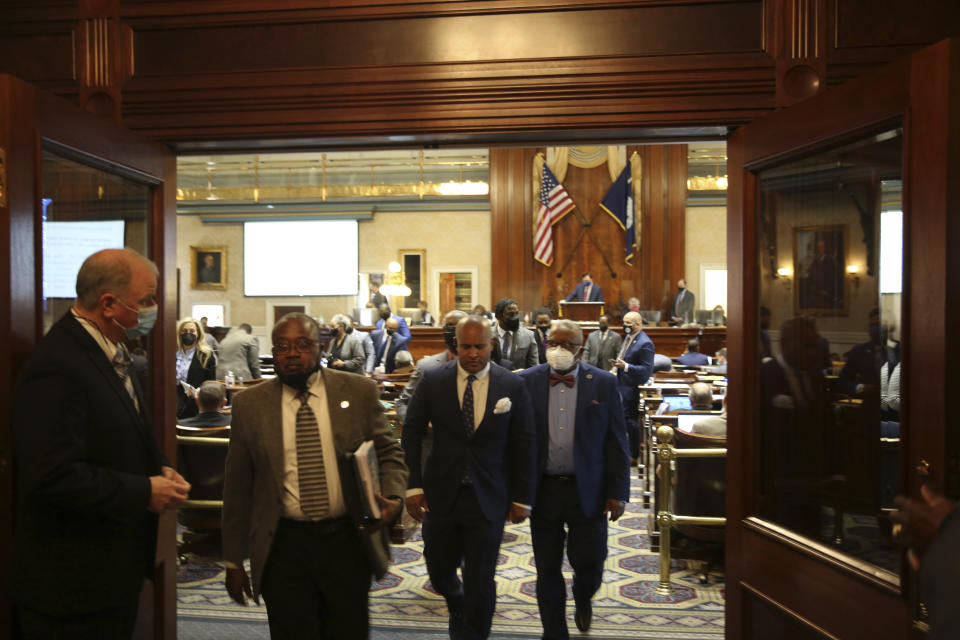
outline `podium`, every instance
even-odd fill
[[[604,302],[597,302],[559,301],[559,317],[565,319],[582,322],[596,322],[600,315],[604,314]]]

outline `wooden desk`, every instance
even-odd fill
[[[604,302],[559,301],[559,316],[562,318],[576,321],[589,322],[596,322],[604,312]]]

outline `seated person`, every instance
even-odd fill
[[[707,416],[693,424],[692,433],[706,435],[726,436],[727,426],[727,409],[726,396],[724,396],[722,406],[722,411],[720,415],[716,416]]]
[[[689,395],[691,407],[691,410],[698,411],[708,411],[712,410],[713,400],[712,386],[708,383],[702,382],[696,382],[690,385]]]
[[[414,368],[414,364],[412,355],[409,351],[404,349],[396,352],[394,356],[395,363],[394,374],[409,374],[413,372]]]
[[[199,388],[195,399],[199,412],[196,416],[179,420],[178,424],[184,426],[208,428],[213,427],[222,427],[230,425],[231,416],[221,413],[221,409],[226,405],[226,393],[223,384],[215,380],[207,380]]]
[[[710,373],[725,375],[727,374],[727,348],[725,346],[715,353],[715,360],[716,366],[709,369]]]
[[[629,297],[627,304],[627,308],[623,310],[619,317],[621,323],[626,314],[632,312],[640,312],[640,302],[638,298],[634,297]]]
[[[434,326],[435,322],[434,318],[427,308],[427,302],[421,299],[418,303],[418,309],[412,316],[411,320],[413,326]]]
[[[677,359],[677,363],[684,366],[701,366],[709,364],[709,358],[705,355],[699,352],[699,342],[697,338],[691,338],[688,342],[687,351]]]

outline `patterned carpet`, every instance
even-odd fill
[[[627,513],[611,526],[604,584],[593,600],[594,619],[590,634],[594,638],[642,638],[712,640],[723,636],[724,610],[724,588],[721,576],[712,575],[709,585],[701,585],[685,561],[673,560],[671,574],[676,592],[671,596],[660,596],[653,591],[658,579],[659,557],[648,550],[647,519],[637,497],[627,507]],[[393,563],[389,574],[372,586],[370,605],[373,638],[445,638],[447,615],[444,600],[431,589],[422,557],[422,542],[418,534],[406,545],[393,547]],[[177,577],[181,638],[222,637],[233,640],[266,637],[266,613],[263,607],[243,608],[231,602],[223,586],[223,573],[219,563],[193,556],[189,564],[181,568]],[[498,601],[493,627],[493,638],[539,637],[541,630],[535,595],[535,572],[528,524],[508,525],[502,543],[497,578]],[[567,612],[573,638],[577,637],[571,597]],[[240,622],[254,623],[260,630],[245,636]],[[205,632],[190,633],[202,620],[211,623]],[[566,566],[568,589],[571,581],[570,566]]]

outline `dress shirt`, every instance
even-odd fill
[[[80,323],[100,347],[113,367],[113,361],[120,346],[106,338],[101,329],[91,321],[79,315],[71,308],[71,313],[76,320]],[[124,380],[124,385],[136,408],[140,409],[131,377],[132,373],[132,364],[128,369],[126,378]]]
[[[462,405],[464,393],[466,389],[468,376],[475,375],[475,379],[472,386],[474,402],[474,429],[478,428],[485,414],[485,408],[489,386],[489,374],[490,366],[489,362],[479,373],[471,374],[464,370],[458,362],[457,371],[458,371],[457,380],[458,401]]]
[[[592,284],[588,284],[584,287],[583,296],[583,301],[589,301],[589,296],[592,288]]]
[[[323,378],[318,372],[310,378],[307,389],[310,394],[308,405],[313,411],[317,421],[323,448],[323,457],[329,500],[329,511],[323,518],[334,518],[346,514],[346,510],[338,471],[335,445]],[[296,439],[296,416],[301,404],[296,390],[283,384],[282,391],[281,411],[284,463],[283,486],[284,491],[282,515],[290,519],[303,520],[309,519],[300,508],[298,465]]]
[[[548,415],[549,434],[546,470],[547,475],[572,475],[575,471],[573,450],[574,444],[576,410],[578,389],[577,380],[579,369],[579,364],[568,374],[574,376],[574,385],[568,388],[565,384],[561,383],[549,386]],[[551,368],[551,373],[557,373]]]
[[[176,378],[177,382],[186,381],[190,366],[192,362],[196,349],[196,347],[192,347],[185,351],[179,348],[176,355]]]
[[[510,357],[515,347],[515,341],[516,337],[515,332],[508,331],[502,328],[499,323],[496,323],[496,328],[502,352],[502,357],[506,359]],[[509,351],[503,350],[505,337],[509,334],[511,334],[511,338],[509,347]]]
[[[382,365],[385,366],[389,355],[389,351],[391,347],[392,343],[393,335],[390,335],[384,332],[385,337],[383,341],[384,346],[379,360],[377,363],[378,366]]]

